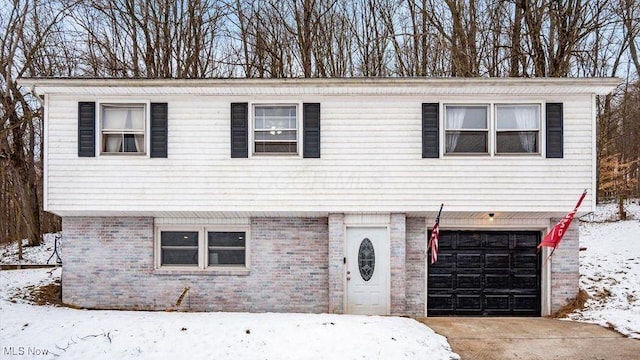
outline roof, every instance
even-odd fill
[[[87,94],[106,95],[179,95],[183,94],[204,95],[363,95],[458,95],[480,94],[541,95],[566,94],[589,94],[604,95],[610,93],[623,81],[619,78],[419,78],[335,78],[235,79],[103,79],[81,78],[24,78],[18,80],[19,85],[29,88],[41,95],[52,94],[83,95]]]

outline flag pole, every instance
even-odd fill
[[[537,252],[539,252],[541,247],[553,247],[550,253],[544,261],[543,266],[544,267],[555,251],[560,241],[564,235],[564,230],[558,237],[557,235],[557,240],[551,240],[556,242],[552,245],[545,243],[548,237],[550,236],[554,237],[557,228],[562,224],[563,226],[566,221],[566,230],[570,225],[572,221],[574,216],[582,202],[584,198],[589,191],[585,188],[578,201],[574,209],[568,214],[557,224],[553,228],[541,243],[537,246]]]
[[[436,223],[439,223],[439,221],[444,204],[442,203],[441,202],[441,206],[438,212],[438,215],[436,217]],[[428,244],[428,248],[430,248],[432,240],[431,238]]]
[[[427,244],[427,247],[425,251],[425,257],[428,253],[430,248],[431,249],[432,249],[432,259],[431,263],[435,263],[434,256],[434,248],[433,250],[434,241],[437,241],[437,234],[433,232],[435,231],[439,231],[439,221],[444,204],[445,203],[441,203],[441,206],[438,212],[438,214],[436,218],[435,223],[432,229],[432,233]],[[437,248],[437,244],[436,242],[436,246]]]

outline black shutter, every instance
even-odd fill
[[[150,146],[150,157],[155,158],[167,158],[168,128],[168,107],[167,103],[150,103],[151,108],[150,113],[151,122]]]
[[[96,141],[95,136],[95,102],[78,102],[78,157],[95,157],[95,145]]]
[[[303,158],[320,158],[320,103],[303,103]]]
[[[248,103],[231,103],[231,158],[248,158]]]
[[[422,103],[422,158],[439,158],[439,103]]]
[[[546,158],[563,158],[563,103],[546,103]]]

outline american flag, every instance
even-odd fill
[[[435,223],[433,227],[429,241],[428,246],[431,251],[431,264],[435,263],[437,260],[438,245],[439,233],[439,220],[442,212],[443,204],[441,204],[441,207],[436,218]]]

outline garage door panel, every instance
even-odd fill
[[[535,295],[513,295],[514,303],[514,311],[519,312],[529,312],[534,311],[537,309],[539,298]]]
[[[485,268],[509,269],[510,265],[510,257],[508,253],[506,254],[485,254]]]
[[[458,249],[473,248],[480,248],[482,245],[482,235],[479,233],[472,233],[468,233],[462,234],[458,237],[457,246]]]
[[[485,309],[492,311],[509,311],[510,307],[510,295],[485,295]]]
[[[451,246],[447,249],[440,247],[437,263],[428,266],[428,302],[427,306],[429,315],[449,315],[540,316],[540,268],[541,262],[536,247],[540,240],[540,232],[510,231],[441,231],[441,238],[447,238]]]
[[[538,266],[538,257],[537,253],[517,253],[514,255],[513,268],[517,269],[522,268],[536,269]]]
[[[445,273],[443,274],[434,274],[430,275],[428,280],[429,282],[429,287],[436,289],[452,289],[454,286],[454,275],[450,273]]]
[[[508,249],[510,245],[509,234],[493,233],[491,234],[487,234],[486,245],[487,248],[496,249]]]
[[[515,249],[527,249],[536,248],[539,241],[539,234],[523,233],[514,233],[513,235],[514,237]]]
[[[477,290],[482,289],[483,282],[482,281],[482,274],[457,274],[457,288],[463,290]]]
[[[446,253],[442,253],[443,250],[440,248],[438,255],[438,259],[436,263],[428,265],[435,270],[440,269],[455,268],[456,264],[456,254],[450,251]]]
[[[461,253],[463,254],[458,253],[456,260],[456,268],[482,268],[482,255],[479,253]]]
[[[478,294],[479,295],[458,295],[456,304],[458,310],[469,312],[476,312],[482,310],[482,296]]]
[[[441,250],[453,249],[457,237],[453,234],[441,233],[439,237],[438,244],[438,248]],[[431,235],[429,232],[429,236]]]
[[[429,305],[432,310],[437,313],[446,313],[451,312],[454,308],[453,303],[454,305],[454,297],[453,293],[448,295],[428,295],[428,301]]]
[[[494,289],[492,290],[510,288],[510,275],[508,274],[501,275],[485,274],[485,288],[488,289]]]
[[[531,289],[535,289],[537,285],[538,281],[538,277],[535,273],[531,275],[513,275],[513,281],[512,286],[515,290],[522,289],[528,290]]]

